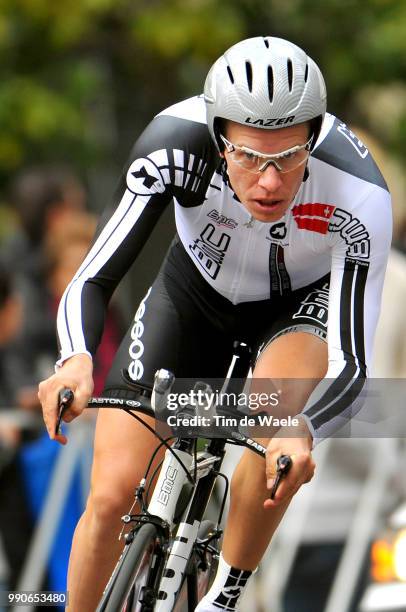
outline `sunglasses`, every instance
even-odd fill
[[[225,145],[226,149],[229,154],[232,161],[251,173],[256,173],[264,172],[271,163],[279,172],[284,173],[291,172],[307,161],[310,154],[310,150],[313,136],[303,145],[297,145],[282,152],[270,155],[264,154],[244,146],[235,145],[220,134],[221,139]]]

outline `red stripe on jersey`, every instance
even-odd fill
[[[330,219],[335,209],[335,206],[329,204],[321,203],[301,203],[293,207],[292,212],[295,218],[298,216],[308,216],[321,217],[325,219]]]

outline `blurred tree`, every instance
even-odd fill
[[[345,119],[372,126],[374,131],[405,159],[406,114],[404,101],[406,67],[406,4],[395,0],[276,0],[269,2],[249,0],[134,0],[2,0],[0,11],[0,65],[3,77],[0,83],[0,193],[11,173],[32,161],[61,160],[71,162],[85,175],[97,174],[100,183],[108,160],[121,165],[135,137],[155,112],[178,99],[200,92],[204,77],[211,62],[227,47],[241,38],[261,34],[284,36],[300,44],[317,60],[326,76],[330,109]],[[370,107],[374,105],[384,90],[392,100],[390,116],[379,118],[379,107],[371,116]]]

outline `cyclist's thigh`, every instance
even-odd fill
[[[302,331],[298,328],[279,336],[267,344],[266,348],[261,351],[254,370],[254,376],[259,377],[288,378],[305,378],[320,379],[325,375],[327,368],[327,359],[328,355],[326,342],[318,336]]]
[[[328,278],[324,278],[309,287],[293,293],[286,301],[286,305],[281,313],[264,333],[259,341],[259,346],[253,376],[257,380],[256,385],[258,391],[261,386],[261,381],[269,380],[278,381],[278,386],[283,388],[285,397],[289,397],[290,411],[301,410],[308,397],[318,382],[326,374],[328,363],[327,336],[328,304],[328,297],[329,287]]]

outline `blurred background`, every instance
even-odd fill
[[[328,87],[328,109],[350,125],[372,151],[387,180],[393,196],[395,224],[388,296],[384,304],[377,376],[406,377],[403,303],[406,293],[406,179],[406,2],[391,0],[179,0],[2,0],[0,8],[0,345],[0,582],[5,588],[64,589],[67,557],[73,528],[87,492],[92,416],[73,433],[65,455],[44,437],[36,393],[38,381],[51,374],[57,350],[54,330],[57,301],[89,246],[99,216],[109,202],[133,142],[156,113],[180,99],[200,93],[210,64],[230,45],[248,36],[267,35],[286,37],[304,48],[321,67]],[[162,217],[142,255],[115,296],[96,363],[96,390],[101,390],[104,376],[123,332],[161,260],[175,229],[170,209]],[[298,598],[285,610],[323,612],[327,604],[302,594],[303,581],[312,590],[311,578],[299,575]],[[384,513],[403,499],[402,483],[395,479],[393,499],[376,510],[371,529],[384,523]],[[251,594],[248,610],[272,610],[261,598]],[[339,544],[335,565],[344,545],[344,532],[326,539]],[[294,552],[286,576],[294,575],[301,557]],[[348,603],[332,609],[344,612],[353,604]],[[303,597],[310,602],[308,608],[298,606]],[[326,578],[326,594],[335,573]],[[360,481],[368,477],[360,470]],[[394,303],[400,310],[394,317]]]

